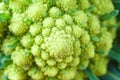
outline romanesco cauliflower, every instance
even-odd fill
[[[8,77],[9,80],[73,80],[71,79],[79,80],[83,80],[87,77],[84,71],[89,68],[92,72],[99,76],[105,74],[107,70],[107,66],[108,60],[107,56],[110,49],[111,49],[113,40],[115,36],[115,30],[117,29],[110,26],[116,26],[115,18],[108,19],[111,14],[116,11],[113,5],[111,0],[4,0],[0,2],[0,38],[2,35],[4,37],[1,41],[1,54],[6,54],[4,55],[11,54],[12,63],[4,70],[4,75]],[[4,18],[2,20],[1,16]],[[4,14],[4,16],[1,15]],[[116,15],[111,15],[114,16]]]

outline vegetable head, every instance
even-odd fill
[[[83,71],[89,69],[94,73],[98,75],[102,75],[106,73],[106,70],[108,61],[107,57],[108,53],[112,46],[112,44],[114,37],[115,31],[116,29],[112,27],[108,28],[112,25],[116,25],[114,16],[119,12],[115,10],[111,1],[112,0],[97,0],[99,1],[93,0],[38,0],[19,0],[17,1],[13,0],[9,0],[8,4],[4,4],[7,6],[7,10],[10,14],[10,18],[6,18],[7,13],[4,16],[6,20],[6,26],[8,31],[11,35],[8,36],[10,37],[5,37],[3,42],[2,43],[2,50],[5,54],[10,53],[13,63],[8,66],[12,66],[7,68],[5,68],[5,75],[8,76],[8,79],[15,80],[24,80],[29,79],[38,80],[42,80],[46,79],[47,80],[51,79],[60,80],[71,80],[75,78],[76,80],[76,76],[80,74],[81,76],[82,74],[81,79],[85,79],[86,75]],[[0,36],[2,32],[4,32],[5,27],[4,29],[5,24],[1,21],[0,23]],[[113,23],[110,22],[112,19]],[[7,46],[12,46],[13,47],[9,47]],[[4,8],[2,11],[4,12]]]

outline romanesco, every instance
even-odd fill
[[[89,69],[95,74],[99,76],[105,74],[107,70],[107,65],[108,61],[109,61],[107,57],[108,53],[112,46],[113,39],[115,38],[115,34],[116,28],[110,26],[116,26],[115,18],[107,19],[106,15],[110,15],[113,12],[118,12],[114,8],[111,0],[4,0],[2,1],[0,0],[0,45],[2,54],[10,54],[11,56],[12,63],[7,66],[7,68],[4,68],[4,74],[8,79],[13,80],[74,80],[72,79],[79,80],[84,80],[87,76],[83,70]],[[113,18],[116,15],[112,15]]]

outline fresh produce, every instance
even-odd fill
[[[109,61],[107,56],[112,46],[113,41],[115,37],[115,33],[117,28],[115,17],[118,13],[118,10],[115,10],[113,4],[111,0],[2,0],[0,3],[0,48],[1,46],[0,61],[1,75],[3,79],[14,80],[83,80],[88,77],[92,80],[92,78],[98,79],[95,75],[99,76],[104,75],[107,71],[107,65]]]

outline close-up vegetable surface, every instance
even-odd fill
[[[114,65],[111,67],[118,66],[120,69],[120,54],[114,53],[114,48],[119,51],[120,47],[116,49],[116,44],[120,43],[119,39],[116,33],[119,33],[120,24],[117,18],[115,17],[119,14],[119,10],[120,0],[62,0],[0,0],[0,58],[0,80],[110,80],[106,78],[113,74],[108,70],[114,70],[108,67]],[[120,76],[114,79],[110,78],[113,80],[119,80]],[[109,71],[109,75],[107,75]]]

